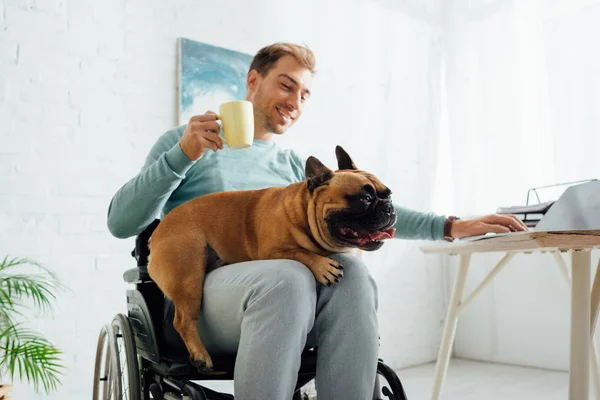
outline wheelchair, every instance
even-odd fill
[[[93,400],[146,400],[150,399],[171,400],[175,399],[194,400],[233,400],[235,396],[207,387],[206,381],[233,380],[235,356],[212,356],[216,374],[201,375],[191,363],[185,346],[174,346],[166,341],[164,313],[165,297],[147,273],[149,255],[148,240],[160,221],[155,220],[135,238],[135,247],[131,254],[137,261],[137,267],[127,270],[123,276],[125,282],[135,285],[135,289],[126,290],[127,314],[118,313],[111,322],[102,327],[98,339],[94,369]],[[394,371],[379,358],[373,400],[407,400],[404,388]],[[305,387],[316,377],[317,348],[303,352],[293,400],[309,400]],[[388,385],[382,384],[383,379]]]

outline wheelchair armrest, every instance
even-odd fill
[[[125,271],[123,278],[126,283],[136,283],[151,282],[152,280],[147,272],[147,268],[150,251],[148,246],[148,242],[153,232],[161,221],[157,218],[143,230],[135,239],[135,247],[130,255],[136,259],[138,267]]]
[[[147,271],[146,267],[139,267],[133,268],[128,270],[123,273],[123,278],[126,283],[139,283],[152,281]]]
[[[148,263],[148,259],[150,254],[150,251],[148,246],[148,242],[153,232],[160,223],[160,219],[156,219],[143,230],[136,238],[135,243],[135,247],[131,254],[137,261],[138,267],[146,267]]]

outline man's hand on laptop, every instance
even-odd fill
[[[524,223],[519,218],[514,215],[499,215],[494,214],[486,216],[468,219],[458,219],[453,222],[450,230],[451,236],[456,239],[473,236],[484,235],[488,233],[506,233],[522,231],[527,231],[528,229]]]

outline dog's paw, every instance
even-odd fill
[[[311,265],[311,270],[316,280],[324,286],[328,286],[339,283],[340,280],[343,276],[343,266],[338,262],[334,260],[327,257],[321,257],[319,261]]]
[[[211,375],[215,372],[214,371],[212,362],[209,357],[208,360],[204,360],[199,358],[195,358],[192,356],[190,356],[190,363],[195,366],[199,373],[203,375]]]

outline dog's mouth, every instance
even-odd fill
[[[390,210],[391,207],[385,202],[381,202],[379,206],[358,213],[352,210],[346,209],[333,211],[325,218],[330,236],[340,247],[353,247],[368,251],[376,250],[383,246],[384,240],[393,239],[395,234],[395,228],[393,228],[397,220],[396,214]]]
[[[359,231],[346,227],[339,228],[340,238],[346,242],[358,247],[369,247],[383,244],[383,241],[389,239],[393,239],[395,232],[395,228],[389,228],[372,231]]]

